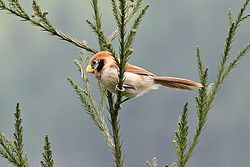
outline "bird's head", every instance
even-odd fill
[[[104,69],[108,67],[114,65],[115,67],[116,63],[113,57],[110,52],[106,51],[101,51],[97,53],[90,59],[90,60],[88,65],[86,69],[86,72],[91,73],[97,74],[102,72],[103,70]]]

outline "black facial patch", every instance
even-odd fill
[[[102,70],[104,66],[104,59],[100,59],[98,65],[96,69],[97,71],[98,72],[102,71]]]

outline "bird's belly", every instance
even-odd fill
[[[152,89],[154,89],[158,88],[158,85],[155,84],[153,78],[150,76],[144,76],[128,72],[125,72],[124,77],[125,78],[124,82],[124,86],[125,90],[122,93],[122,95],[126,97],[131,98],[142,95],[143,94]],[[116,87],[118,82],[118,75],[116,70],[111,70],[113,71],[106,72],[105,71],[100,79],[100,80],[104,87],[113,93],[117,93]]]
[[[126,72],[125,75],[125,80],[124,85],[129,85],[132,87],[125,90],[124,96],[128,97],[130,98],[139,96],[147,92],[152,89],[157,89],[158,87],[159,86],[155,84],[153,78],[150,76],[145,76],[132,73],[128,72]]]
[[[102,84],[105,88],[113,93],[117,92],[115,91],[117,83],[118,83],[118,77],[117,70],[115,69],[111,70],[105,71],[104,70],[100,78],[98,78]]]

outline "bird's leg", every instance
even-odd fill
[[[115,110],[119,111],[120,110],[123,108],[119,105],[118,107],[115,103],[114,106]]]
[[[121,103],[122,104],[131,98],[126,98],[122,100],[119,107],[115,105],[114,104],[114,109],[115,107],[118,111],[122,109]]]
[[[126,99],[122,100],[121,104],[127,101],[128,100],[130,100],[130,98],[124,98]]]

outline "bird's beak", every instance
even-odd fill
[[[94,70],[89,64],[86,68],[86,72],[90,73],[94,73]]]

